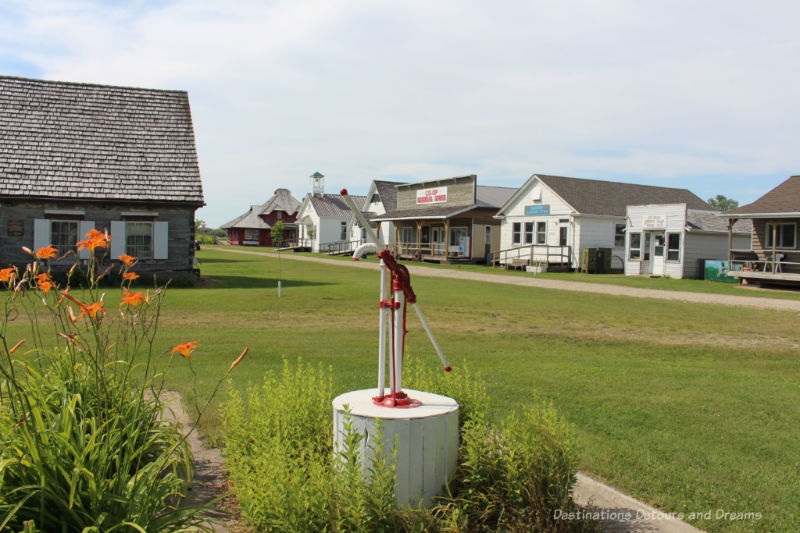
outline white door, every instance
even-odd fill
[[[433,251],[433,255],[442,255],[444,252],[445,245],[444,228],[438,227],[431,227],[431,244]]]
[[[652,243],[652,260],[651,262],[652,266],[651,273],[659,275],[663,275],[665,272],[665,236],[664,232],[653,232]]]

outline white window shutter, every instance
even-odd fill
[[[83,221],[79,221],[78,226],[78,240],[85,240],[85,235],[91,230],[95,228],[95,221],[90,221],[85,220]],[[78,253],[78,257],[83,260],[89,259],[90,255],[89,250],[85,249],[81,249]]]
[[[154,259],[168,259],[168,222],[153,222],[153,245]]]
[[[116,259],[120,256],[126,254],[126,227],[124,221],[111,221],[111,255],[112,259]]]
[[[48,219],[34,219],[34,227],[33,250],[34,252],[40,248],[48,246],[51,242],[51,221]]]

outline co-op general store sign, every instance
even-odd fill
[[[447,187],[438,187],[440,188],[422,189],[417,190],[416,204],[430,204],[443,203],[447,202]]]

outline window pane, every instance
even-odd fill
[[[520,240],[521,236],[521,224],[522,223],[516,222],[514,223],[513,224],[513,232],[512,236],[514,244],[518,244],[522,241]]]
[[[76,242],[78,241],[78,221],[51,221],[51,243],[58,251],[60,256],[70,250],[75,251]]]
[[[780,240],[779,241],[781,247],[786,248],[795,248],[795,224],[783,224],[781,227],[782,231],[779,235]]]
[[[127,254],[137,258],[153,258],[152,237],[152,222],[126,222],[126,240]]]
[[[623,247],[625,244],[625,232],[626,224],[615,224],[615,246]]]
[[[525,225],[525,243],[529,243],[528,244],[533,242],[533,222],[526,222]]]
[[[537,244],[546,244],[546,222],[537,222]]]

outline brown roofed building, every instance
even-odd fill
[[[0,260],[4,263],[24,263],[29,257],[19,249],[23,246],[37,248],[52,244],[61,252],[76,251],[75,242],[91,229],[109,230],[112,235],[111,256],[132,255],[139,259],[137,271],[173,275],[192,272],[194,259],[194,213],[204,202],[188,96],[186,92],[37,80],[0,76]],[[76,260],[68,258],[53,267],[68,267]],[[80,258],[87,259],[86,251],[81,251]]]
[[[534,263],[553,267],[577,269],[584,267],[583,249],[601,250],[612,270],[624,270],[626,237],[626,207],[632,205],[665,204],[682,204],[687,209],[709,210],[710,206],[696,195],[685,189],[556,176],[535,173],[502,207],[496,215],[502,222],[500,252],[497,257],[500,262],[506,264]]]
[[[749,249],[737,249],[732,246],[730,252],[733,269],[740,268],[731,272],[732,276],[759,283],[800,284],[800,248],[798,240],[798,225],[800,225],[800,176],[792,176],[782,183],[752,203],[724,212],[720,216],[728,219],[732,223],[740,219],[752,219],[752,230]]]

